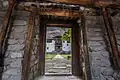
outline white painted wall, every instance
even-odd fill
[[[67,41],[62,41],[62,50],[64,51],[68,51],[66,52],[71,51],[71,43],[67,43]]]
[[[52,40],[52,43],[46,43],[46,52],[50,52],[55,51],[55,42],[56,41]]]
[[[55,41],[53,39],[51,43],[46,43],[46,52],[51,52],[55,51]],[[66,51],[67,52],[71,51],[71,43],[67,43],[67,41],[62,41],[62,51]]]

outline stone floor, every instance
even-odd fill
[[[43,76],[41,77],[40,77],[34,80],[82,80],[74,76]]]

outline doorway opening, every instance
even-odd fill
[[[46,43],[45,48],[45,75],[72,75],[72,28],[60,27],[51,27],[47,26],[46,29],[46,41],[45,45]]]

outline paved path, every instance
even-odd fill
[[[66,74],[73,72],[71,70],[71,60],[63,59],[58,58],[58,60],[56,57],[55,59],[49,60],[48,59],[45,63],[45,73],[55,73],[60,74],[65,73],[63,74],[67,73]]]
[[[37,80],[82,80],[74,76],[43,76],[36,79]]]

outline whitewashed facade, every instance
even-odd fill
[[[50,53],[51,52],[55,52],[55,40],[50,41],[52,42],[46,42],[46,52]],[[61,48],[62,46],[62,51],[65,52],[71,52],[71,43],[69,43],[66,41],[62,41],[62,45]]]
[[[62,50],[66,52],[70,52],[71,50],[71,43],[69,43],[66,41],[62,41]]]
[[[55,51],[55,41],[53,39],[52,42],[46,42],[46,52],[51,52]]]

